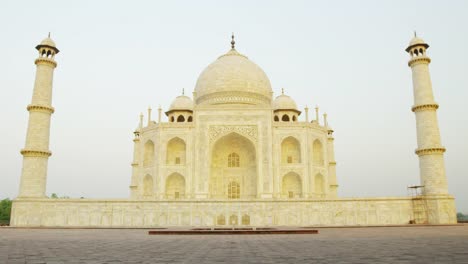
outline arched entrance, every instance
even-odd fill
[[[245,137],[235,133],[231,133],[216,141],[211,150],[210,191],[210,197],[224,199],[255,198],[257,193],[257,179],[255,147],[253,143]]]

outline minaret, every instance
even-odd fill
[[[436,111],[439,106],[434,100],[428,64],[432,61],[427,55],[426,51],[430,46],[415,35],[406,50],[411,56],[408,65],[412,71],[414,99],[414,105],[412,109],[416,116],[417,142],[417,148],[415,152],[419,156],[419,161],[421,184],[424,188],[423,194],[427,196],[442,195],[447,195],[448,193],[443,154],[446,150],[441,144],[440,135]]]
[[[328,165],[328,171],[329,193],[329,197],[332,198],[336,198],[338,197],[337,193],[338,187],[336,175],[336,164],[334,150],[334,141],[333,132],[332,128],[328,126],[327,114],[326,113],[322,116],[324,116],[324,125],[327,130],[327,143]]]
[[[140,159],[139,157],[140,151],[140,134],[142,130],[143,126],[143,113],[141,113],[139,117],[140,117],[138,126],[134,132],[134,140],[133,138],[134,145],[133,162],[131,163],[132,169],[132,174],[130,188],[130,197],[131,199],[135,199],[137,198],[138,190],[138,175],[139,169],[138,171]]]
[[[18,198],[41,198],[45,197],[48,159],[51,155],[49,148],[50,118],[55,109],[51,106],[52,96],[52,90],[53,74],[57,64],[54,59],[55,56],[59,51],[50,35],[35,47],[39,53],[39,57],[35,60],[36,68],[36,76],[31,104],[26,108],[29,112],[29,120],[25,146],[21,151],[23,158],[23,164],[19,194]]]

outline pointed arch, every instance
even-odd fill
[[[301,152],[300,145],[299,141],[295,138],[291,136],[289,136],[282,141],[281,146],[281,163],[285,164],[292,163],[301,163]]]
[[[317,174],[316,174],[314,178],[315,188],[315,193],[317,197],[322,198],[323,198],[325,193],[324,180],[324,176],[319,173]]]
[[[167,198],[171,199],[175,199],[184,198],[185,194],[185,178],[181,175],[178,173],[174,173],[170,175],[169,175],[166,180],[166,191],[165,193]]]
[[[302,197],[302,182],[300,177],[297,173],[293,172],[289,172],[289,173],[283,176],[282,183],[282,195],[283,197],[292,198],[298,198]]]
[[[212,145],[211,149],[209,165],[210,166],[209,193],[211,198],[255,198],[257,195],[257,168],[256,149],[254,143],[246,137],[235,132],[232,132],[220,138]],[[229,195],[229,191],[236,193],[236,195]],[[238,185],[231,184],[232,189],[229,184],[235,181]]]
[[[179,115],[177,118],[177,122],[185,122],[185,117],[183,115]]]
[[[144,166],[148,166],[153,164],[155,159],[155,155],[154,144],[152,140],[147,140],[144,146],[144,153],[143,164]]]
[[[286,114],[285,113],[282,117],[282,121],[287,122],[291,121],[290,120],[289,116]]]
[[[175,137],[168,141],[167,145],[166,156],[166,164],[173,165],[184,165],[186,162],[186,146],[185,141],[178,137]]]
[[[189,116],[187,120],[187,122],[192,122],[193,121],[193,117],[191,116]]]
[[[144,177],[143,182],[143,195],[145,196],[149,196],[153,195],[153,179],[151,175],[148,174]]]
[[[316,139],[313,143],[313,165],[319,166],[323,166],[324,164],[324,155],[323,146],[320,140]]]
[[[234,226],[238,225],[238,216],[236,214],[232,214],[229,218],[229,225],[233,225]]]
[[[276,114],[274,117],[274,121],[277,122],[279,122],[279,118]]]

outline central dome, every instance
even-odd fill
[[[200,75],[197,81],[195,89],[195,99],[196,104],[250,104],[254,105],[265,104],[270,104],[272,93],[270,82],[263,70],[245,56],[239,53],[233,48],[229,52],[221,56],[207,67]]]

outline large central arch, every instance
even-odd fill
[[[211,198],[231,199],[246,198],[255,198],[257,194],[257,183],[256,152],[254,144],[250,140],[234,132],[224,136],[215,142],[211,150],[210,186],[209,192]]]

